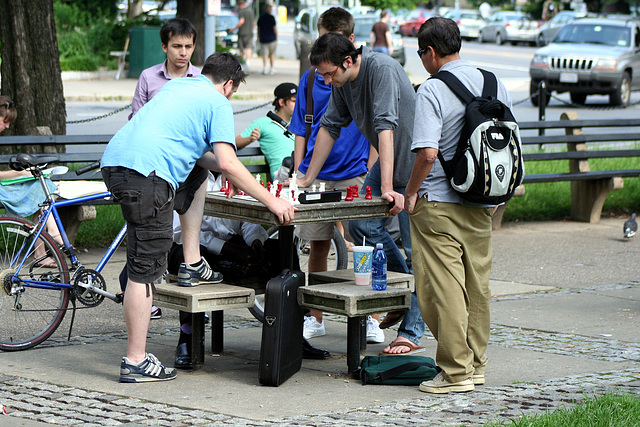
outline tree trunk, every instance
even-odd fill
[[[0,54],[2,61],[0,70],[2,94],[11,97],[15,103],[18,113],[18,118],[4,134],[11,135],[37,135],[37,126],[48,126],[54,135],[66,135],[66,111],[59,59],[52,0],[1,0],[0,5]]]
[[[176,16],[182,18],[188,19],[195,26],[197,33],[196,47],[192,56],[191,61],[194,65],[201,66],[204,64],[205,57],[214,52],[204,53],[204,34],[205,30],[204,25],[204,7],[205,5],[204,0],[177,0],[177,11]]]

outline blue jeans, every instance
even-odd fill
[[[355,242],[359,244],[365,239],[367,245],[374,246],[378,243],[382,243],[387,257],[387,270],[408,274],[412,274],[411,263],[411,245],[410,222],[408,213],[403,210],[398,216],[402,243],[406,256],[406,260],[385,227],[386,218],[378,218],[366,220],[349,221],[349,231]],[[418,345],[425,331],[425,324],[421,316],[415,292],[411,295],[411,307],[405,314],[404,318],[399,327],[398,336],[403,336]],[[361,189],[363,195],[367,186],[371,187],[372,196],[381,196],[381,177],[379,161],[374,164],[369,172]],[[395,191],[404,195],[405,188],[394,188]]]
[[[389,48],[388,48],[384,46],[374,46],[373,49],[374,52],[385,53],[383,54],[389,55]]]

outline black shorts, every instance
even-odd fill
[[[140,283],[152,283],[161,278],[167,267],[167,254],[173,241],[173,209],[182,214],[187,211],[199,187],[207,178],[207,171],[196,166],[184,183],[175,192],[168,182],[158,177],[153,173],[146,177],[133,170],[120,167],[107,167],[102,169],[103,178],[108,189],[113,194],[114,200],[120,204],[123,216],[127,223],[127,274],[131,280]]]

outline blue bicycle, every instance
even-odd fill
[[[78,302],[87,307],[96,307],[107,298],[117,303],[122,303],[122,294],[112,294],[106,291],[106,284],[101,272],[126,236],[126,225],[122,228],[101,259],[95,269],[90,269],[81,264],[68,238],[58,212],[58,208],[111,198],[111,193],[107,192],[65,200],[58,200],[48,191],[42,169],[59,159],[54,156],[19,154],[11,161],[11,167],[16,170],[29,170],[34,177],[40,181],[46,197],[42,205],[43,215],[35,222],[8,214],[0,214],[0,350],[9,351],[25,350],[39,345],[54,333],[63,320],[71,301],[74,314]],[[64,243],[61,247],[44,229],[48,219],[52,214]],[[98,162],[75,171],[78,175],[99,167]],[[69,335],[73,324],[72,317]]]

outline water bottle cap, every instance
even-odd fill
[[[376,245],[376,249],[383,249],[383,244],[381,243],[377,243]]]

